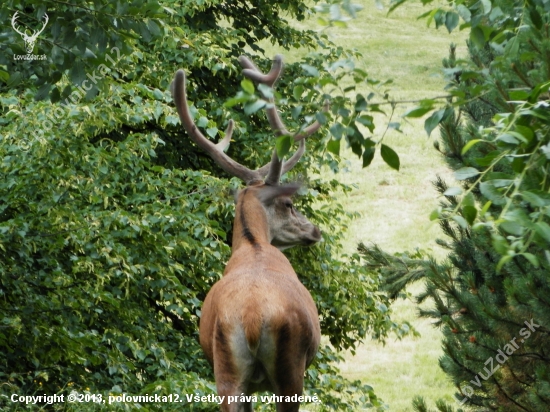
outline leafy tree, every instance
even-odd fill
[[[431,214],[433,219],[439,219],[447,239],[438,242],[450,251],[447,261],[440,263],[422,255],[391,256],[375,247],[361,247],[363,254],[368,257],[370,268],[384,275],[390,295],[396,296],[407,283],[424,277],[427,289],[416,299],[420,303],[431,297],[434,305],[431,309],[421,309],[419,315],[432,318],[442,328],[444,354],[439,364],[457,386],[457,402],[474,410],[517,411],[544,411],[550,402],[550,361],[548,354],[550,339],[548,301],[550,294],[550,213],[549,176],[550,166],[550,133],[549,98],[550,54],[549,19],[550,3],[543,1],[513,2],[483,1],[459,3],[454,10],[439,8],[426,13],[429,18],[451,30],[458,26],[460,16],[464,21],[463,28],[470,28],[469,61],[459,62],[452,46],[450,56],[444,63],[451,78],[449,106],[433,113],[425,122],[431,127],[440,124],[441,142],[436,144],[462,185],[449,187],[441,178],[434,182],[443,199],[439,208]],[[416,411],[427,411],[428,407],[422,399],[415,399],[414,406]],[[438,411],[452,411],[455,406],[437,402]]]
[[[292,28],[281,15],[304,19],[309,7],[302,1],[155,1],[111,2],[100,0],[73,3],[50,0],[22,2],[9,0],[1,4],[0,55],[0,302],[0,401],[7,407],[24,408],[10,401],[12,395],[87,393],[103,395],[138,394],[210,394],[215,392],[211,370],[203,358],[196,338],[202,300],[221,273],[228,257],[233,207],[227,189],[240,183],[229,180],[184,134],[173,108],[168,85],[176,68],[184,67],[189,77],[188,95],[197,124],[213,139],[219,138],[230,117],[236,121],[237,135],[228,153],[242,163],[254,165],[266,163],[275,142],[259,109],[258,97],[252,85],[242,81],[235,59],[246,50],[263,69],[269,66],[257,41],[267,38],[287,48],[318,47],[299,63],[288,65],[275,95],[289,128],[296,131],[318,118],[329,132],[310,144],[308,155],[290,178],[308,182],[299,206],[323,229],[324,243],[310,250],[291,250],[288,257],[319,305],[322,330],[332,345],[323,347],[308,374],[306,391],[319,394],[324,410],[382,405],[369,386],[343,379],[334,365],[342,358],[337,351],[353,348],[369,334],[383,340],[391,331],[403,336],[409,327],[391,322],[388,299],[378,292],[378,278],[365,271],[357,256],[341,257],[340,236],[351,218],[330,195],[337,190],[350,190],[336,181],[318,177],[323,164],[338,170],[340,141],[349,141],[354,151],[370,164],[376,144],[360,132],[358,125],[374,128],[370,111],[378,109],[350,86],[343,90],[341,83],[366,84],[376,92],[377,83],[354,65],[354,53],[334,46],[325,37]],[[26,54],[22,40],[7,22],[18,10],[22,27],[34,28],[46,13],[50,19],[33,52],[46,60],[17,60],[14,55]],[[52,408],[101,409],[103,404],[75,404]],[[142,403],[144,409],[168,409],[168,404]],[[283,153],[292,149],[284,136],[277,142]],[[215,404],[193,404],[197,410],[215,410]],[[330,112],[324,114],[320,109],[325,99],[331,100]],[[332,21],[339,21],[333,7],[328,7]]]

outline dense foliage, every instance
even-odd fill
[[[291,178],[308,183],[298,205],[324,231],[324,242],[309,250],[292,250],[287,253],[304,284],[310,289],[320,311],[322,331],[333,347],[325,346],[307,373],[306,393],[317,393],[324,409],[380,405],[370,386],[343,380],[334,365],[340,358],[339,349],[352,349],[368,334],[383,339],[392,331],[402,336],[408,328],[391,322],[387,296],[378,291],[378,278],[366,272],[356,257],[342,258],[339,241],[350,217],[332,200],[332,192],[349,190],[336,181],[325,181],[318,173],[323,164],[337,170],[340,142],[347,140],[368,165],[376,145],[360,133],[358,123],[374,128],[366,97],[354,94],[354,84],[379,84],[353,65],[353,53],[332,46],[329,41],[310,32],[294,30],[282,16],[303,20],[309,8],[302,1],[154,1],[112,2],[101,0],[78,2],[7,0],[0,7],[0,125],[0,405],[22,409],[24,405],[11,403],[11,395],[87,393],[107,395],[112,394],[214,394],[212,371],[203,358],[196,336],[201,304],[209,288],[219,278],[229,254],[233,206],[228,189],[241,183],[229,180],[187,137],[179,124],[168,88],[175,69],[184,68],[189,76],[188,95],[197,124],[214,140],[222,136],[229,117],[236,121],[237,132],[228,154],[253,168],[268,161],[274,143],[252,84],[242,83],[236,58],[246,51],[265,71],[270,65],[258,43],[263,38],[288,48],[303,46],[318,48],[296,64],[289,65],[277,89],[277,102],[290,129],[297,130],[317,118],[326,124],[324,133],[310,140],[308,154]],[[23,41],[8,23],[18,10],[20,30],[37,28],[47,12],[49,22],[37,40],[34,53],[47,56],[44,60],[18,60],[13,56],[25,54]],[[339,22],[338,9],[328,5],[329,21]],[[214,403],[196,403],[194,409],[215,410]],[[331,100],[330,113],[319,113],[324,99]],[[142,408],[170,408],[168,404],[142,403]],[[292,149],[284,137],[278,142],[282,153]],[[94,403],[75,404],[73,409],[94,408]],[[353,13],[348,1],[342,7]]]
[[[439,411],[451,411],[458,405],[478,411],[546,411],[550,402],[550,313],[549,309],[550,285],[550,111],[550,2],[537,0],[524,2],[483,0],[478,2],[459,2],[454,10],[441,8],[428,12],[429,18],[451,30],[459,25],[459,15],[464,21],[462,27],[470,29],[468,61],[457,61],[454,46],[444,64],[451,79],[449,105],[434,112],[425,122],[428,132],[440,124],[441,141],[435,144],[455,172],[455,178],[462,184],[451,187],[439,178],[435,184],[443,199],[439,208],[432,213],[432,218],[439,219],[447,239],[439,243],[450,251],[447,261],[439,264],[422,254],[391,256],[375,247],[362,247],[362,253],[369,258],[369,267],[384,275],[391,295],[396,296],[407,283],[422,278],[426,279],[426,291],[417,297],[419,304],[431,297],[434,307],[421,309],[419,314],[433,319],[442,328],[444,354],[439,364],[457,386],[457,405],[437,404]],[[429,409],[421,398],[414,401],[415,411],[424,412]],[[416,110],[427,112],[435,102],[426,102]]]

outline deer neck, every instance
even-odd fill
[[[245,188],[240,196],[236,208],[236,214],[234,223],[232,249],[233,253],[240,248],[246,245],[251,246],[256,249],[261,247],[261,244],[270,244],[269,233],[269,229],[266,212],[259,199],[255,196],[253,192]]]

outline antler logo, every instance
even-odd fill
[[[42,32],[45,28],[49,20],[48,15],[44,13],[44,18],[45,20],[41,29],[39,30],[34,30],[31,35],[26,34],[27,29],[23,32],[17,29],[16,24],[18,13],[17,11],[13,16],[11,22],[13,27],[15,31],[21,35],[25,43],[25,47],[28,55],[32,53],[35,46],[36,41],[38,37]]]

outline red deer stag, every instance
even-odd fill
[[[301,143],[297,151],[287,162],[280,161],[274,149],[270,163],[256,170],[250,170],[223,153],[231,138],[233,122],[229,123],[225,138],[216,145],[206,139],[193,122],[186,99],[185,73],[179,69],[172,84],[175,103],[183,126],[193,141],[204,150],[227,172],[243,180],[248,186],[238,194],[233,232],[232,253],[221,280],[212,287],[204,302],[200,324],[200,343],[213,369],[222,411],[252,411],[251,394],[260,391],[271,391],[276,395],[277,411],[299,411],[296,395],[302,396],[304,373],[316,354],[320,339],[320,327],[317,309],[311,295],[299,280],[289,261],[279,250],[296,245],[312,245],[321,239],[321,231],[294,208],[291,197],[300,188],[297,184],[279,185],[280,177],[296,164],[306,149],[304,139],[320,128],[318,121],[293,137]],[[282,70],[282,56],[276,56],[269,74],[262,74],[247,57],[239,58],[245,76],[258,83],[273,87]],[[268,119],[275,136],[288,134],[272,100],[264,96]]]

